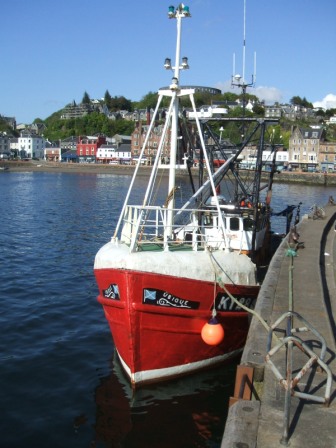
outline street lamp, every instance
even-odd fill
[[[220,132],[220,144],[222,140],[222,133],[224,130],[225,129],[221,126],[219,130]]]

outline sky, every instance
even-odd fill
[[[13,0],[4,2],[1,7],[0,48],[1,63],[0,78],[0,115],[16,118],[17,123],[31,123],[37,118],[44,119],[73,101],[80,103],[86,91],[92,99],[103,98],[107,89],[111,96],[123,96],[132,101],[138,101],[148,93],[170,84],[172,73],[163,68],[164,58],[169,57],[175,62],[176,34],[176,19],[168,19],[168,7],[180,4],[159,0],[128,1],[104,0]],[[245,39],[245,81],[251,83],[256,53],[256,86],[247,90],[269,104],[276,102],[287,103],[294,96],[304,97],[315,105],[330,108],[336,107],[336,0],[246,0]],[[208,86],[239,93],[231,87],[234,57],[236,74],[243,72],[244,0],[191,0],[184,3],[189,6],[191,18],[183,19],[181,56],[188,57],[190,69],[181,74],[181,84]]]

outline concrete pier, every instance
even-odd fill
[[[269,333],[256,317],[253,317],[246,345],[237,374],[235,396],[232,400],[222,441],[221,448],[264,448],[288,446],[294,448],[311,447],[336,448],[336,404],[335,395],[336,385],[334,371],[336,374],[336,291],[335,274],[336,250],[335,235],[336,205],[327,205],[324,209],[326,213],[325,218],[315,220],[304,217],[297,229],[304,247],[298,249],[295,256],[290,256],[288,237],[281,245],[273,258],[258,298],[256,310],[270,327],[291,308],[296,314],[289,328],[299,328],[306,327],[306,320],[315,331],[292,332],[294,336],[319,357],[323,354],[323,344],[317,335],[322,335],[326,344],[326,351],[323,361],[330,374],[315,360],[311,366],[306,364],[312,355],[302,352],[302,344],[283,344],[288,318],[284,319],[273,333],[272,343],[268,345]],[[300,396],[291,396],[286,390],[288,365],[286,356],[290,351],[289,345],[293,345],[291,378],[298,376],[298,384],[294,389]],[[281,347],[272,356],[268,356],[268,348]],[[329,387],[330,399],[324,402]]]

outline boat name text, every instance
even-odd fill
[[[157,289],[144,289],[143,299],[143,303],[153,305],[166,307],[170,307],[192,309],[199,309],[199,302],[182,299],[173,295],[168,292]]]

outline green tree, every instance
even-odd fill
[[[226,92],[222,94],[222,99],[223,101],[227,101],[232,102],[237,100],[239,96],[236,94],[232,92]]]
[[[332,116],[336,115],[336,109],[328,109],[325,111],[325,115],[328,120],[331,116]]]
[[[315,114],[317,116],[322,117],[322,118],[326,116],[326,114],[324,110],[320,109],[316,111]]]
[[[304,107],[309,108],[313,108],[313,107],[312,103],[308,101],[305,97],[301,98],[300,96],[293,96],[290,100],[290,104]]]
[[[10,135],[14,136],[18,136],[19,134],[17,131],[13,130],[13,128],[9,125],[7,121],[5,120],[0,116],[0,132],[6,132],[10,137]]]
[[[260,117],[265,115],[265,111],[264,107],[259,104],[255,103],[257,104],[254,104],[253,109],[253,113]]]
[[[108,90],[106,90],[104,97],[104,101],[106,105],[108,108],[109,109],[113,108],[112,107],[112,98]]]
[[[131,111],[133,110],[133,106],[131,101],[127,99],[123,96],[116,96],[112,98],[111,99],[110,104],[110,109],[113,111],[124,110]]]
[[[91,102],[91,100],[89,94],[85,91],[83,96],[82,103],[83,104],[90,104]]]
[[[135,102],[134,104],[134,108],[137,109],[146,109],[147,107],[152,108],[154,109],[156,105],[158,99],[158,95],[157,92],[150,92],[143,96],[142,98],[139,102]]]
[[[293,96],[290,100],[290,104],[295,105],[301,105],[302,100],[300,96]]]

